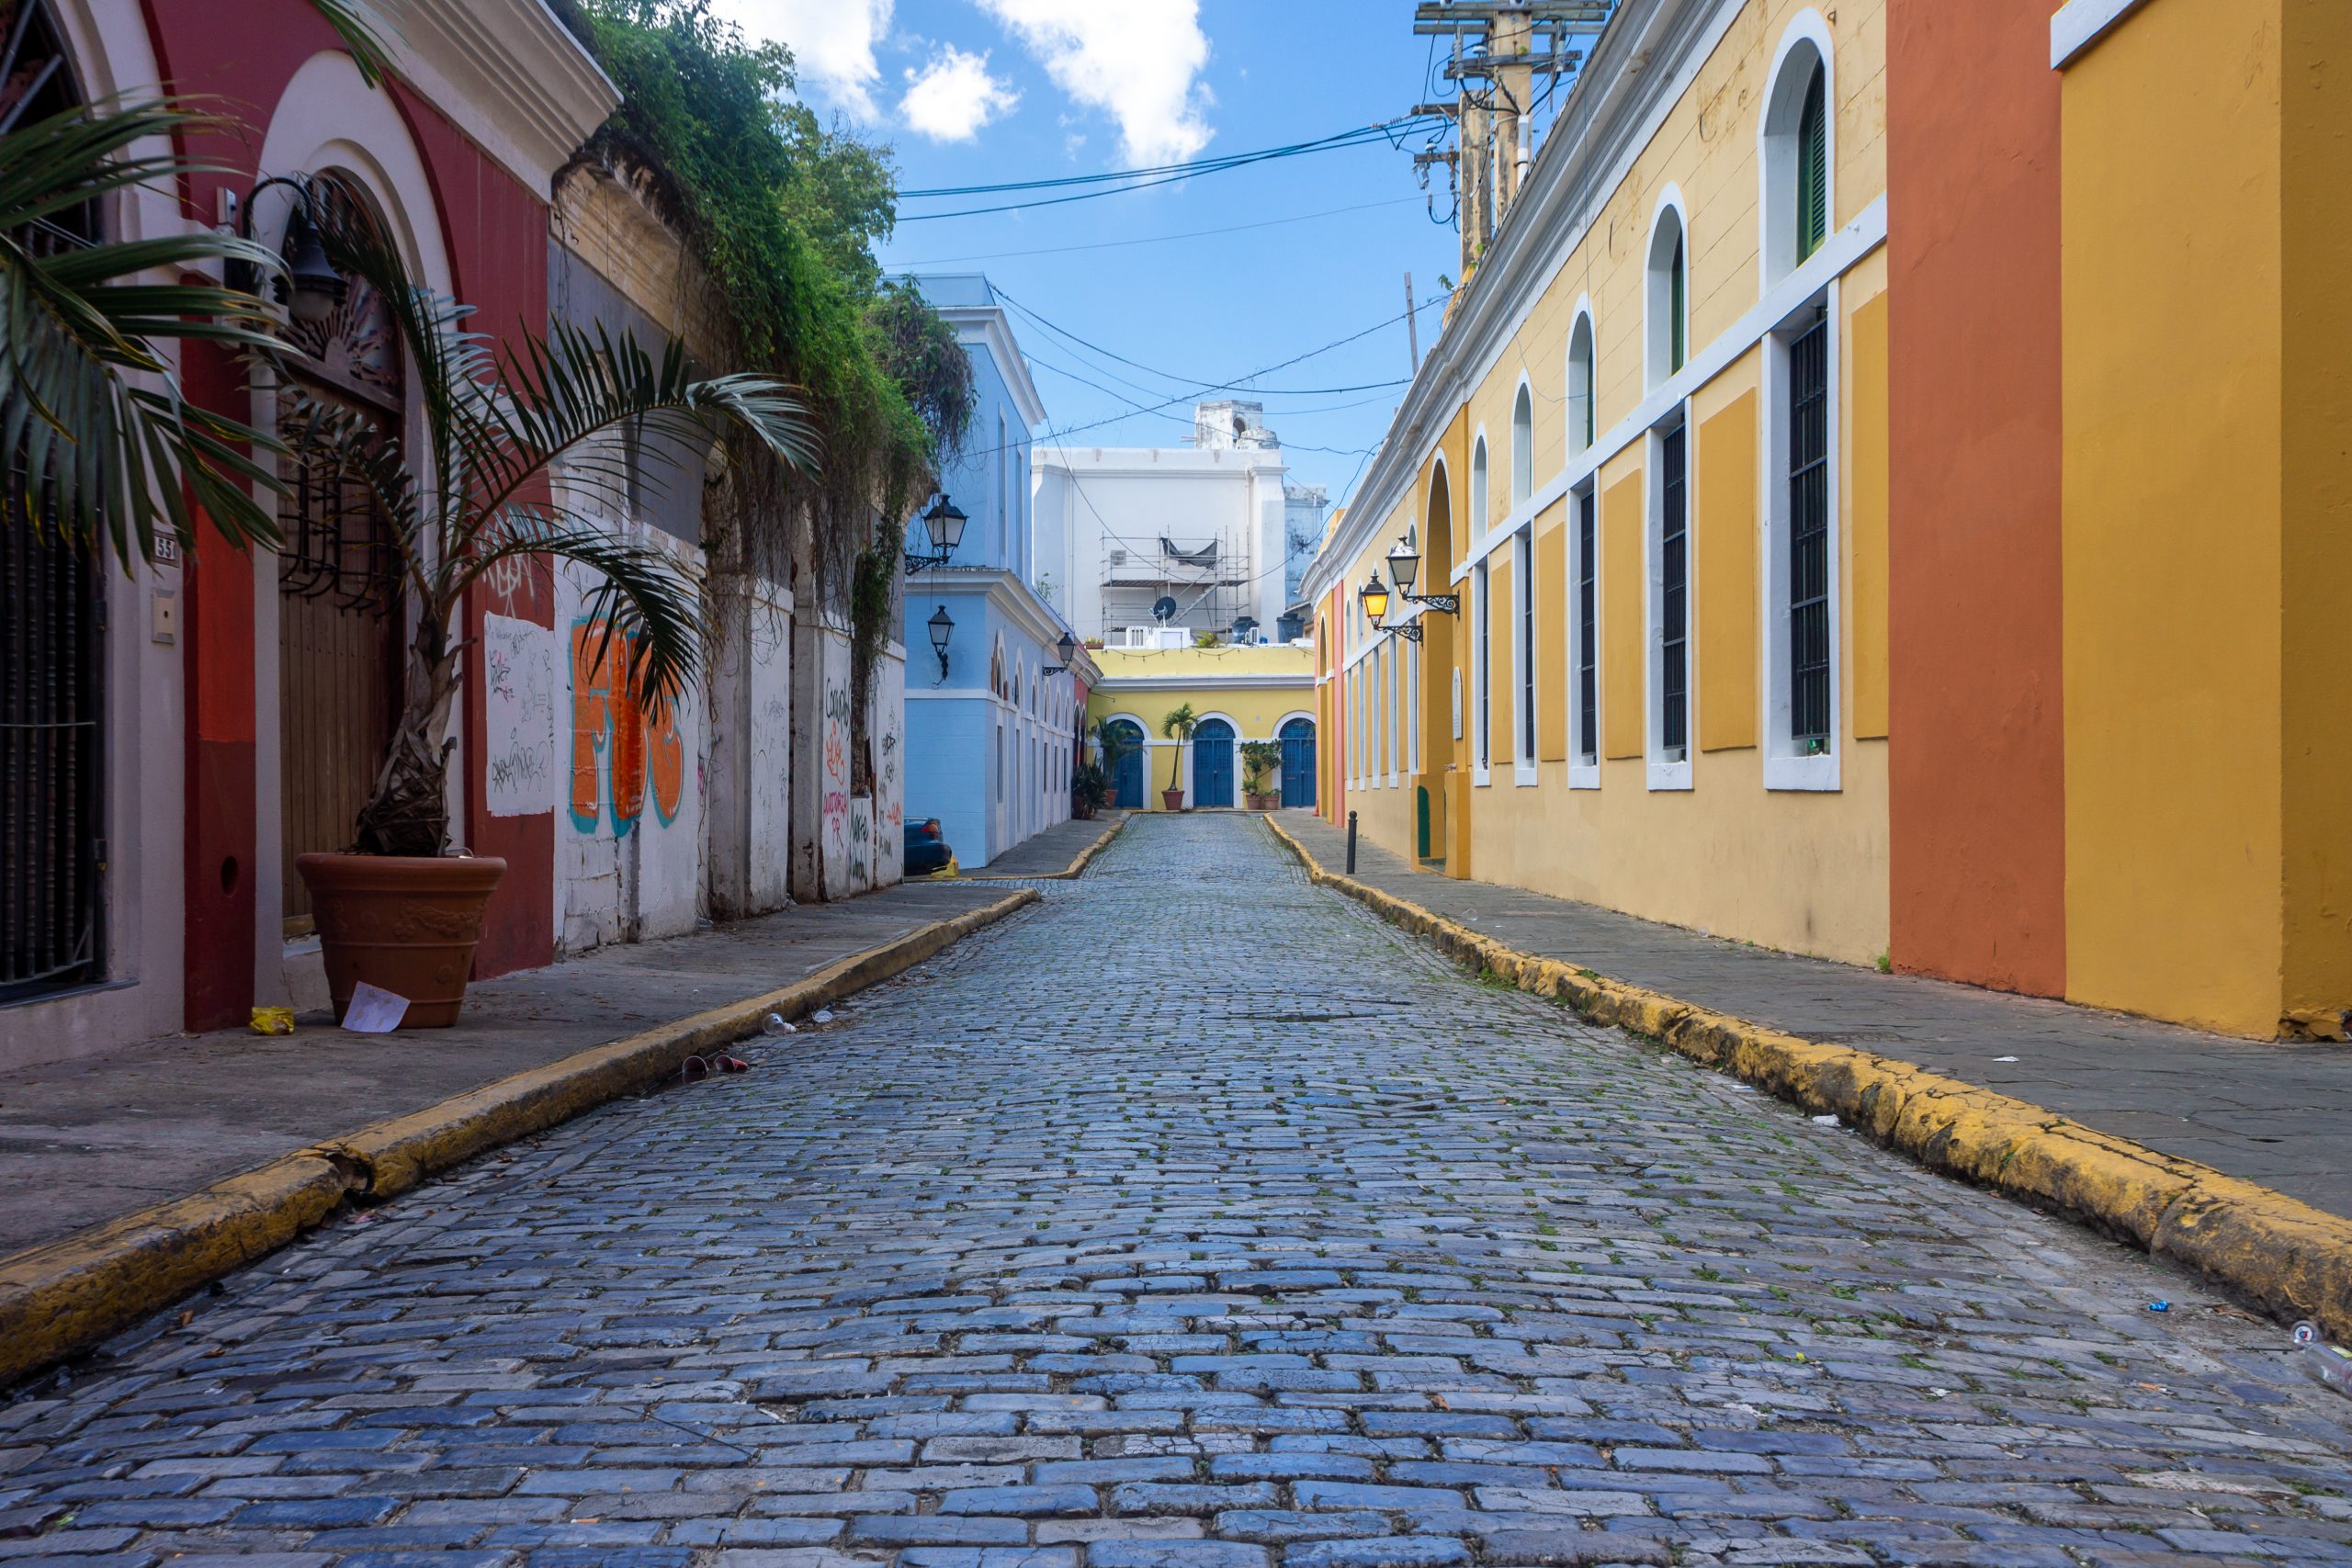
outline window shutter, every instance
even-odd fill
[[[1677,233],[1670,263],[1669,289],[1669,372],[1678,372],[1684,367],[1687,355],[1687,265],[1683,235]]]
[[[1812,254],[1825,243],[1827,228],[1826,114],[1824,73],[1817,65],[1809,84],[1802,110],[1799,131],[1797,196],[1797,250],[1800,262]]]

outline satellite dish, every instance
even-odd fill
[[[1173,619],[1178,612],[1178,604],[1173,597],[1163,595],[1157,600],[1152,610],[1155,620],[1164,624]]]

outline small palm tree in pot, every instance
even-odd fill
[[[1278,796],[1266,789],[1268,775],[1279,770],[1282,761],[1282,749],[1278,743],[1267,740],[1252,740],[1244,742],[1240,750],[1244,766],[1246,801],[1250,810],[1269,810],[1276,805]]]
[[[619,516],[629,473],[610,438],[628,428],[665,438],[636,442],[639,464],[707,447],[724,426],[744,428],[788,468],[814,471],[818,439],[805,406],[782,383],[748,374],[695,379],[676,340],[650,353],[629,335],[592,334],[563,324],[504,350],[466,326],[471,309],[413,283],[393,247],[364,222],[328,219],[323,238],[338,270],[365,281],[379,295],[423,397],[425,460],[408,451],[401,434],[347,407],[320,404],[288,381],[288,440],[311,474],[363,489],[389,524],[409,627],[399,717],[346,852],[302,854],[297,865],[311,893],[331,991],[339,1014],[362,979],[409,998],[408,1027],[455,1022],[487,901],[505,865],[451,845],[447,778],[466,644],[457,633],[467,593],[502,564],[544,558],[585,566],[599,579],[584,610],[600,629],[590,667],[610,668],[650,714],[681,698],[698,671],[704,636],[700,589],[660,549],[611,531],[590,510]]]
[[[1181,784],[1182,768],[1184,750],[1193,739],[1198,721],[1192,705],[1188,702],[1169,712],[1162,720],[1162,735],[1176,742],[1172,751],[1170,784],[1162,790],[1164,809],[1173,813],[1184,809],[1184,792]]]

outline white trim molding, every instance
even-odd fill
[[[1682,371],[1649,395],[1617,424],[1605,431],[1591,447],[1571,458],[1562,471],[1538,489],[1529,503],[1482,536],[1470,536],[1451,580],[1464,581],[1471,566],[1524,525],[1596,473],[1605,463],[1638,441],[1697,389],[1715,378],[1802,305],[1886,243],[1886,198],[1882,195],[1748,310],[1724,333],[1692,354]]]
[[[543,0],[401,0],[388,42],[395,67],[465,133],[542,200],[550,197],[555,175],[621,102],[619,92]]]
[[[1825,194],[1826,231],[1836,231],[1837,110],[1838,107],[1834,39],[1819,12],[1809,6],[1793,17],[1781,36],[1767,82],[1762,108],[1757,118],[1757,164],[1759,177],[1758,252],[1762,286],[1769,289],[1796,266],[1796,201],[1804,85],[1810,76],[1791,79],[1792,58],[1807,46],[1823,74],[1826,168],[1832,175]]]
[[[1764,339],[1759,447],[1764,460],[1758,620],[1763,635],[1763,678],[1758,696],[1763,784],[1768,791],[1839,791],[1845,737],[1843,721],[1845,614],[1841,472],[1845,459],[1841,360],[1846,344],[1839,286],[1834,279],[1817,303],[1826,321],[1826,550],[1828,604],[1830,748],[1819,755],[1800,754],[1793,747],[1791,686],[1793,656],[1789,587],[1790,476],[1788,467],[1790,343],[1805,329],[1804,314],[1816,303],[1810,300]]]
[[[2052,16],[2050,26],[2052,70],[2062,69],[2108,34],[2143,5],[2146,0],[2068,0]]]

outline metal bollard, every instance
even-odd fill
[[[1356,871],[1357,812],[1352,809],[1349,811],[1346,858],[1346,874],[1352,877]]]

